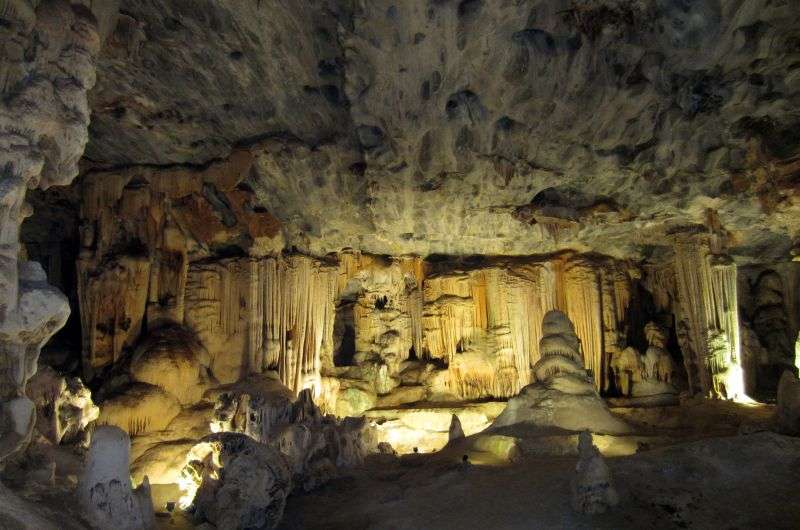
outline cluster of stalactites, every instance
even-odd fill
[[[684,361],[691,391],[714,397],[735,398],[744,391],[740,363],[739,326],[736,273],[736,266],[728,257],[712,253],[709,242],[702,237],[675,237],[675,276],[677,291],[678,336],[684,355]]]
[[[324,358],[329,362],[332,355],[332,340],[337,272],[334,267],[304,256],[293,256],[285,258],[269,258],[253,263],[254,272],[251,276],[251,294],[255,305],[251,308],[249,372],[257,372],[267,369],[277,369],[282,382],[295,392],[308,387],[314,389],[315,394],[320,391],[320,374]]]
[[[632,279],[625,264],[610,260],[576,256],[562,256],[526,264],[508,264],[481,269],[442,274],[426,278],[424,288],[424,355],[445,360],[450,368],[451,386],[463,397],[512,396],[530,381],[530,368],[540,359],[541,323],[546,311],[560,308],[573,322],[584,353],[579,363],[587,366],[593,375],[595,387],[600,389],[608,373],[608,353],[615,351],[625,342],[624,322],[632,294]],[[474,362],[475,352],[490,353],[488,362]],[[460,388],[468,388],[470,396],[463,395]],[[484,373],[494,373],[499,377],[486,377]]]

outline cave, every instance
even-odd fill
[[[793,1],[671,0],[0,0],[0,464],[0,529],[161,529],[800,528],[800,372],[800,11]]]

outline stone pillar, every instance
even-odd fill
[[[718,398],[726,397],[730,399],[743,394],[743,377],[740,363],[739,326],[737,299],[736,266],[727,256],[712,253],[709,238],[702,234],[683,234],[674,236],[675,265],[678,307],[677,321],[684,331],[679,331],[691,391],[700,392],[709,397]]]
[[[21,222],[33,212],[25,200],[26,190],[70,183],[78,175],[78,164],[88,140],[89,111],[87,92],[95,83],[95,60],[100,47],[97,20],[91,8],[77,2],[72,4],[65,0],[10,0],[4,3],[4,24],[0,29],[0,177],[0,465],[5,458],[24,447],[32,432],[35,415],[33,403],[24,395],[26,383],[35,372],[40,348],[66,321],[70,311],[66,297],[48,284],[41,265],[23,260],[19,238]],[[116,12],[115,2],[110,1],[96,9]]]

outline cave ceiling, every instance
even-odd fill
[[[192,0],[122,0],[116,29],[109,33],[99,61],[97,84],[91,94],[91,138],[85,154],[84,169],[136,166],[200,166],[228,156],[235,147],[250,147],[257,156],[245,184],[256,193],[259,203],[281,221],[288,245],[320,255],[347,247],[383,254],[533,254],[569,248],[635,258],[658,257],[671,232],[693,226],[725,235],[731,254],[740,261],[788,258],[800,231],[800,15],[794,0],[702,1],[668,0],[613,1],[523,0]]]

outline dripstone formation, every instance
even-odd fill
[[[554,427],[571,431],[583,431],[587,429],[600,433],[620,434],[629,432],[630,428],[611,414],[595,389],[583,365],[579,342],[572,324],[564,314],[558,311],[550,311],[544,317],[542,325],[543,336],[540,342],[541,358],[533,368],[536,382],[522,389],[519,395],[510,399],[507,407],[495,421],[493,427],[506,427],[518,424],[531,424],[540,428]]]
[[[780,499],[794,481],[777,461],[799,459],[800,404],[800,12],[791,1],[645,0],[316,0],[307,2],[210,0],[0,0],[0,498],[0,522],[23,528],[151,528],[168,525],[226,528],[345,527],[505,526],[580,527],[597,513],[609,527],[654,525],[662,508],[676,525],[702,527],[740,501],[743,483]],[[766,494],[752,498],[753,517],[730,522],[734,526],[777,526]],[[675,468],[687,493],[668,492],[659,475]],[[467,499],[462,512],[429,513],[431,506],[453,506],[451,494]],[[535,505],[512,496],[544,489]],[[761,463],[770,468],[769,479],[750,474]],[[696,485],[725,476],[725,487]],[[731,467],[738,453],[756,456]]]

